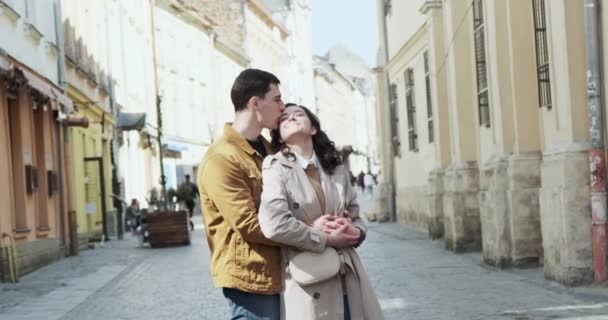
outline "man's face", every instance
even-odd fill
[[[257,105],[256,112],[258,120],[263,127],[267,128],[272,130],[278,128],[279,122],[282,112],[285,108],[285,104],[282,100],[281,93],[277,85],[271,83],[270,89],[263,98],[257,98]]]

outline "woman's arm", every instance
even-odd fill
[[[278,163],[272,163],[277,160],[269,156],[264,162],[262,174],[263,178],[263,190],[261,198],[261,203],[259,211],[259,221],[263,234],[269,239],[282,244],[308,251],[321,252],[327,246],[327,236],[322,231],[312,228],[294,216],[290,209],[288,204],[286,188],[279,173],[279,168],[274,167]]]

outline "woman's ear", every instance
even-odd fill
[[[312,126],[314,127],[311,127],[311,134],[312,136],[316,135],[317,131],[318,132],[316,127]]]

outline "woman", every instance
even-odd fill
[[[283,250],[284,290],[282,296],[282,317],[289,320],[302,319],[360,319],[375,320],[382,319],[381,309],[359,257],[354,248],[364,240],[366,228],[359,216],[355,192],[352,188],[348,171],[344,166],[341,154],[321,129],[318,118],[303,106],[288,103],[281,117],[279,129],[272,132],[272,142],[277,154],[266,158],[263,165],[263,189],[259,217],[260,225],[265,236],[272,240],[286,245]],[[341,260],[340,270],[336,275],[322,282],[309,285],[297,284],[292,263],[301,252],[323,252],[328,247],[336,248]]]

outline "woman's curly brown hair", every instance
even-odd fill
[[[285,104],[285,109],[292,107],[299,107],[305,112],[311,123],[311,126],[316,128],[317,132],[312,138],[314,151],[323,169],[331,175],[334,173],[336,168],[344,162],[342,154],[335,146],[334,142],[330,140],[326,133],[321,128],[320,122],[317,116],[304,106],[291,103]],[[283,140],[280,135],[280,129],[278,128],[271,131],[271,143],[274,150],[280,151],[284,154],[294,156],[290,149]]]

